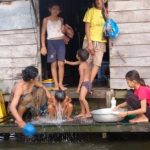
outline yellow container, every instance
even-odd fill
[[[47,87],[48,90],[53,90],[54,84],[54,83],[53,79],[49,79],[42,81],[42,84],[46,87]]]
[[[7,116],[7,114],[4,100],[2,93],[2,91],[0,91],[0,121],[3,121],[5,119],[3,118]]]

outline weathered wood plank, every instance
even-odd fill
[[[86,120],[80,119],[69,122],[65,122],[61,124],[61,128],[59,124],[49,124],[51,123],[44,124],[38,125],[40,124],[35,124],[35,126],[37,129],[37,134],[39,134],[43,133],[46,135],[52,133],[74,133],[127,133],[131,134],[136,133],[140,133],[149,134],[150,132],[150,127],[149,129],[150,123],[139,123],[135,124],[131,123],[123,123],[119,122],[115,123],[96,123],[91,119]],[[17,126],[13,124],[3,124],[1,125],[0,126],[0,133],[22,133],[22,129]],[[29,139],[30,143],[32,139]],[[26,140],[28,141],[27,138]]]
[[[30,29],[23,29],[9,30],[0,30],[0,35],[11,34],[19,34],[32,33],[36,33],[36,29],[32,29],[34,28]]]
[[[24,57],[28,57],[26,58],[32,57],[36,57],[38,49],[37,51],[37,45],[19,45],[17,46],[0,46],[0,59],[3,58],[9,58]]]
[[[0,81],[0,89],[2,89],[3,93],[11,93],[11,90],[14,84],[14,81],[12,80],[4,80]]]
[[[111,78],[116,79],[121,78],[125,78],[126,73],[131,70],[137,70],[140,74],[141,77],[144,78],[150,79],[150,65],[149,67],[145,67],[141,66],[143,67],[110,67],[110,78],[113,79]]]
[[[125,79],[111,79],[110,82],[110,88],[115,89],[129,89],[128,85],[127,84]],[[149,85],[150,85],[150,79],[145,79],[146,84]]]
[[[106,96],[106,91],[110,89],[107,88],[105,87],[95,87],[94,86],[92,95],[90,94],[87,95],[87,98],[105,98]],[[68,88],[68,90],[66,92],[67,95],[72,98],[79,98],[79,94],[76,93],[76,88],[72,87],[70,88]]]
[[[150,22],[150,17],[147,16],[150,16],[150,10],[140,10],[138,11],[126,11],[114,12],[110,12],[109,16],[111,17],[109,18],[113,18],[116,22],[121,23],[127,23],[138,22],[136,23],[141,22]]]
[[[110,66],[114,67],[129,66],[135,67],[135,66],[139,67],[137,66],[141,67],[145,66],[149,67],[150,65],[150,57],[142,57],[144,58],[139,57],[137,58],[124,58],[124,62],[121,58],[114,58],[110,59]]]
[[[25,67],[29,65],[36,65],[37,61],[37,58],[23,58],[9,59],[10,58],[6,59],[1,58],[0,61],[0,68],[14,67],[18,68],[16,67]]]
[[[112,41],[114,46],[117,45],[117,46],[126,45],[149,45],[150,43],[150,34],[148,33],[142,33],[144,34],[140,33],[138,34],[122,34],[122,35],[120,34],[118,38],[116,40]]]
[[[33,10],[30,4],[30,1],[23,0],[21,1],[15,1],[8,3],[0,3],[0,12],[1,16],[0,18],[0,22],[4,22],[0,24],[0,30],[6,30],[19,29],[30,28],[34,28],[35,26],[35,19],[33,14]]]
[[[128,0],[124,1],[121,0],[117,1],[115,1],[117,0],[113,1],[112,0],[110,1],[108,7],[109,5],[109,11],[122,11],[126,10],[124,11],[129,10],[139,10],[146,9],[150,9],[150,1],[148,0],[139,0],[141,1],[135,0],[137,1],[133,0],[127,1]]]
[[[119,51],[119,53],[123,58],[130,57],[134,58],[135,57],[146,57],[150,56],[150,45],[131,45],[129,46],[113,46],[110,50],[110,58],[119,58],[118,53]]]
[[[21,73],[24,68],[0,68],[0,79],[5,80],[11,80],[12,79],[13,80],[21,77]]]
[[[37,43],[36,40],[35,34],[31,33],[27,33],[29,34],[16,34],[4,35],[0,35],[0,45],[15,45],[30,44],[35,44]]]
[[[124,34],[125,32],[125,34],[132,33],[150,33],[150,22],[141,22],[143,23],[140,22],[138,23],[126,23],[118,24],[120,32],[120,34]]]

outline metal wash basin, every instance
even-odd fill
[[[93,117],[94,121],[99,122],[118,122],[124,119],[124,118],[119,117],[118,114],[119,112],[123,112],[127,110],[125,109],[119,109],[116,111],[112,111],[112,109],[110,108],[103,108],[105,109],[100,109],[92,111],[91,113]]]

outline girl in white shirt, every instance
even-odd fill
[[[54,90],[60,90],[58,89],[65,90],[67,89],[63,86],[64,70],[64,64],[66,49],[65,50],[64,36],[63,32],[64,28],[63,23],[63,19],[59,17],[60,11],[61,13],[60,6],[57,4],[53,4],[49,6],[49,8],[50,16],[47,17],[43,19],[42,29],[41,34],[41,43],[42,45],[41,49],[41,53],[42,55],[46,55],[47,53],[47,62],[50,63],[51,63],[51,69],[52,75],[55,85]],[[47,30],[47,49],[46,47],[46,43],[45,38],[46,32]],[[57,67],[58,65],[58,69],[57,71]]]

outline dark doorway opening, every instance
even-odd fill
[[[41,25],[42,23],[43,18],[49,15],[48,8],[48,4],[53,1],[57,1],[61,6],[62,7],[62,11],[61,15],[64,19],[65,23],[69,24],[74,30],[75,32],[75,34],[73,38],[66,47],[66,59],[71,61],[75,61],[76,59],[76,53],[79,48],[82,48],[83,39],[85,34],[84,29],[84,27],[83,18],[86,11],[92,4],[92,1],[94,0],[39,0],[40,4],[40,15]],[[79,78],[78,67],[74,67],[66,65],[65,68],[64,84],[66,84],[70,86],[76,86],[78,83]],[[97,74],[96,83],[100,82],[99,83],[103,86],[105,86],[107,84],[105,76],[105,73],[108,78],[109,78],[109,66],[106,70],[106,65],[107,67],[109,63],[109,55],[108,44],[107,47],[107,51],[104,56],[103,60],[103,64],[101,69],[100,70],[98,76]],[[46,56],[42,57],[42,73],[43,79],[46,79],[51,78],[50,64],[47,64],[46,60]]]

